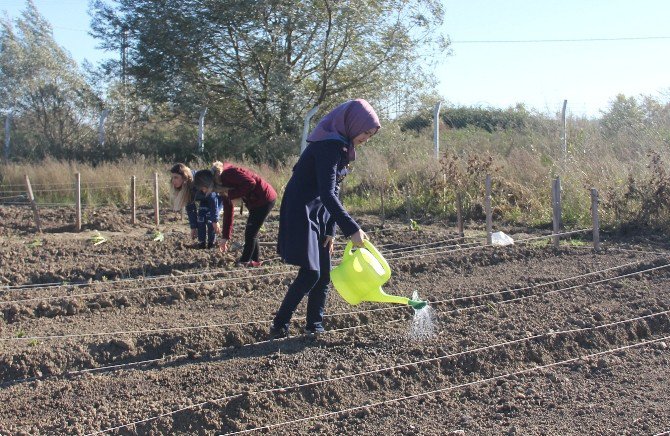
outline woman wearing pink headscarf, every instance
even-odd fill
[[[345,236],[351,239],[355,246],[362,247],[366,235],[346,211],[339,200],[339,184],[347,173],[347,165],[356,158],[355,147],[364,143],[380,129],[380,122],[373,108],[364,99],[355,99],[340,105],[322,119],[307,139],[309,144],[294,167],[292,176],[288,183],[281,203],[278,242],[278,251],[284,261],[300,267],[298,275],[290,287],[273,321],[270,331],[272,337],[288,337],[288,328],[291,317],[304,295],[308,295],[307,314],[305,329],[307,333],[323,333],[323,315],[330,278],[331,260],[336,223]]]

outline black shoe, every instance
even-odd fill
[[[198,249],[206,249],[206,243],[204,242],[199,242],[197,246]]]
[[[282,327],[278,328],[273,325],[271,325],[270,330],[270,339],[274,339],[285,338],[289,336],[289,332],[287,327]]]

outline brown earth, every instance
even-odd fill
[[[660,237],[605,238],[602,251],[594,253],[587,238],[563,243],[557,250],[546,244],[539,231],[506,228],[518,243],[505,247],[483,247],[482,231],[468,230],[466,240],[458,240],[452,229],[440,223],[424,224],[413,230],[397,221],[381,229],[375,216],[360,219],[375,245],[381,248],[395,273],[384,289],[390,293],[408,296],[414,291],[429,301],[434,334],[418,339],[412,323],[425,319],[426,311],[415,314],[410,307],[364,303],[352,308],[333,291],[327,306],[326,332],[315,339],[300,334],[305,304],[300,307],[289,339],[267,341],[267,328],[296,270],[277,261],[273,250],[276,222],[272,217],[261,235],[266,263],[258,269],[234,268],[235,253],[191,249],[187,226],[176,213],[164,214],[163,242],[153,241],[152,212],[141,211],[138,226],[129,226],[127,211],[105,208],[86,212],[83,233],[73,233],[74,213],[65,209],[42,210],[44,234],[35,237],[30,210],[23,207],[0,207],[0,255],[0,434],[88,434],[103,430],[113,434],[225,434],[241,432],[281,434],[575,434],[622,435],[655,434],[670,430],[670,323],[669,248]],[[89,240],[96,229],[109,240],[96,246]],[[244,218],[236,218],[236,236],[240,236]]]

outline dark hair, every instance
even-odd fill
[[[200,170],[195,173],[194,178],[194,184],[197,189],[200,189],[204,187],[210,189],[208,190],[213,190],[214,186],[214,176],[210,170]]]

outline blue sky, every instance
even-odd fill
[[[664,101],[670,97],[670,34],[670,1],[664,0],[445,0],[446,15],[445,29],[453,42],[451,55],[444,60],[437,71],[440,95],[448,104],[504,108],[523,102],[528,108],[551,114],[559,113],[564,99],[568,99],[568,112],[578,116],[597,116],[620,93],[630,96],[649,95]],[[96,43],[87,33],[90,26],[87,0],[34,0],[38,10],[54,26],[54,39],[80,63],[85,59],[95,63],[101,59],[119,55],[95,50]],[[26,5],[23,0],[0,0],[0,11],[5,11],[10,18],[15,18]],[[608,39],[604,41],[589,41],[589,39]],[[582,40],[557,42],[551,40]]]

